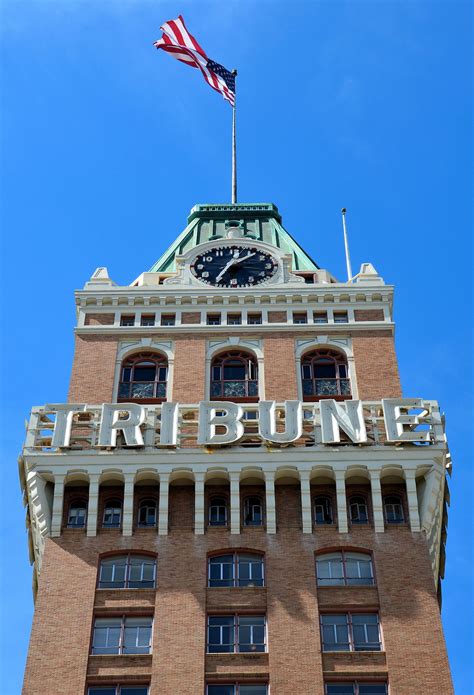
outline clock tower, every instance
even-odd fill
[[[76,293],[76,347],[67,402],[33,406],[19,467],[26,507],[35,609],[23,695],[386,695],[453,693],[439,611],[445,559],[448,453],[440,407],[430,394],[401,394],[394,342],[393,289],[368,261],[350,281],[342,282],[316,263],[285,228],[274,204],[197,205],[191,210],[186,228],[151,267],[126,286],[117,285],[103,266]]]

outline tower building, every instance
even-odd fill
[[[102,266],[76,294],[76,344],[68,401],[32,407],[20,464],[36,602],[23,695],[401,695],[453,693],[440,618],[440,586],[445,560],[448,451],[438,403],[419,394],[402,394],[394,345],[393,290],[368,262],[352,280],[343,283],[320,267],[286,230],[273,204],[195,205],[183,232],[155,264],[127,286],[118,286]]]

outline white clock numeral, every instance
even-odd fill
[[[204,265],[202,264],[198,264],[197,267],[198,270],[202,270],[204,267]]]
[[[250,282],[250,283],[255,281],[255,278],[253,276],[249,276],[248,278],[248,282]]]
[[[223,256],[223,250],[221,249],[219,249],[215,251],[216,258],[218,256]]]
[[[236,286],[238,283],[237,279],[234,278],[230,280],[230,285],[232,286]]]
[[[265,266],[266,269],[271,269],[272,267],[272,263],[266,263]]]
[[[207,261],[205,262],[212,262],[213,258],[212,256],[207,256],[205,260]]]
[[[208,278],[209,276],[209,272],[205,271],[206,272],[202,272],[202,274],[201,274],[203,278]]]
[[[262,271],[257,275],[262,276],[264,277],[265,276],[265,272],[263,271]]]
[[[264,261],[266,258],[266,256],[261,254],[260,253],[259,258],[260,261]]]

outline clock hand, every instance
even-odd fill
[[[216,276],[215,281],[218,282],[223,276],[227,270],[239,260],[238,258],[232,258],[226,265],[218,275]]]
[[[256,252],[252,252],[246,256],[242,257],[236,259],[236,263],[240,263],[241,262],[248,259],[253,256],[256,255]]]

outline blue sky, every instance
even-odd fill
[[[471,3],[403,1],[286,1],[166,2],[139,0],[3,0],[2,7],[1,219],[3,232],[2,298],[3,440],[2,588],[10,598],[2,607],[2,695],[19,694],[33,608],[24,519],[16,462],[24,435],[24,422],[32,405],[65,401],[73,352],[74,289],[81,287],[98,265],[107,265],[113,279],[124,285],[149,268],[184,226],[189,209],[197,203],[230,201],[230,107],[193,71],[152,47],[162,22],[181,14],[210,57],[238,71],[238,139],[239,201],[277,203],[288,229],[322,267],[345,279],[340,207],[346,206],[353,267],[370,260],[387,282],[396,284],[397,347],[405,395],[438,399],[447,417],[447,429],[454,462],[443,617],[457,695],[472,695],[472,545],[472,360],[472,243],[470,233],[472,192]]]

